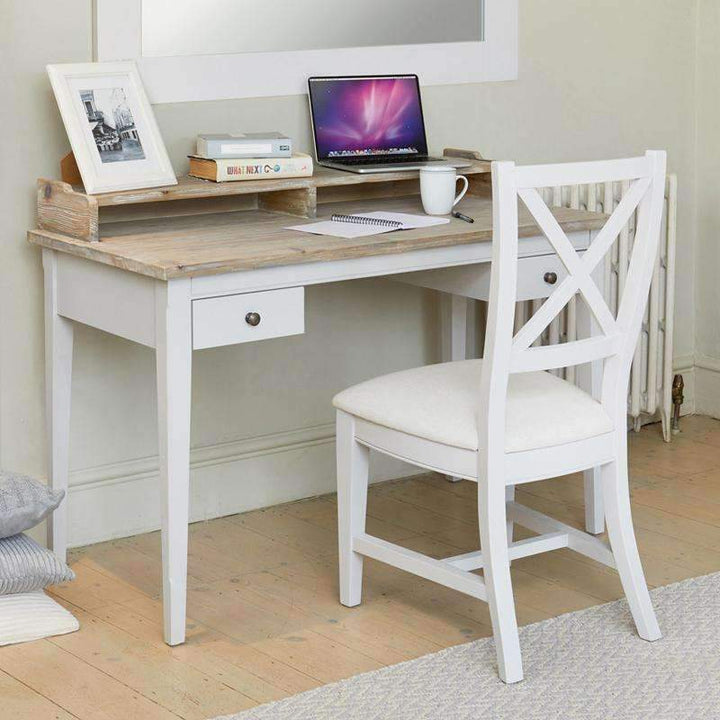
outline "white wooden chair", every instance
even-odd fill
[[[495,162],[492,168],[494,231],[491,286],[484,359],[440,364],[391,374],[352,387],[336,396],[340,588],[340,601],[348,607],[360,604],[364,555],[489,602],[501,679],[508,683],[521,681],[523,674],[510,572],[510,560],[565,546],[618,570],[639,635],[650,642],[661,636],[644,577],[632,525],[628,481],[626,431],[626,402],[629,373],[659,242],[666,160],[665,152],[651,151],[643,157],[613,161],[519,167],[509,162]],[[365,523],[370,448],[441,473],[477,481],[481,551],[439,561],[366,534]],[[609,543],[514,502],[514,485],[567,474],[600,465]],[[581,258],[539,195],[537,187],[631,180],[630,190]],[[569,272],[533,317],[513,336],[518,254],[518,198],[525,204]],[[591,276],[636,208],[638,214],[636,234],[624,293],[614,318]],[[534,341],[577,292],[592,311],[595,328],[593,336],[553,346],[533,346]],[[602,386],[597,400],[547,370],[601,362]],[[540,535],[512,543],[513,521]],[[483,568],[483,578],[468,571]]]

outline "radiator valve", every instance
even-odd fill
[[[672,388],[672,401],[673,407],[672,428],[672,432],[676,434],[680,432],[679,423],[681,407],[684,400],[683,389],[684,391],[684,381],[681,374],[676,374],[673,379]]]

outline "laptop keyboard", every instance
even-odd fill
[[[353,166],[387,164],[413,164],[423,162],[442,162],[443,158],[437,158],[424,155],[415,155],[409,156],[405,154],[397,155],[364,156],[354,157],[330,158],[328,159],[340,164]]]

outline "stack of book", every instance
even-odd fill
[[[303,177],[313,175],[313,161],[309,155],[301,153],[293,153],[292,140],[277,132],[260,133],[199,135],[197,141],[197,153],[190,156],[190,176],[218,182]]]

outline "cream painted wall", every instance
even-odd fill
[[[696,4],[661,0],[521,0],[520,80],[507,83],[426,88],[424,95],[431,145],[437,149],[450,145],[478,148],[488,156],[525,162],[599,158],[639,153],[648,148],[667,148],[681,187],[676,352],[681,361],[693,355],[693,240],[695,236],[694,87]],[[195,353],[193,377],[193,517],[205,517],[327,490],[333,485],[331,396],[336,390],[365,377],[437,359],[437,301],[431,293],[378,280],[309,289],[306,336]],[[68,148],[44,71],[45,63],[83,61],[91,58],[90,0],[1,0],[3,97],[11,99],[0,107],[3,179],[0,208],[3,221],[0,248],[0,461],[4,467],[44,473],[41,281],[40,255],[23,242],[24,230],[34,223],[33,186],[36,176],[56,173],[57,160]],[[76,543],[140,531],[157,525],[154,361],[151,351],[81,326],[76,333],[71,453],[74,486],[70,506],[72,538]],[[203,131],[280,129],[293,135],[301,147],[310,145],[307,111],[303,97],[275,98],[156,106],[155,112],[177,172],[183,172],[196,132]],[[400,471],[388,464],[379,469],[383,477]]]
[[[699,7],[697,52],[697,172],[698,226],[696,248],[697,279],[695,292],[696,320],[695,355],[698,411],[720,418],[720,284],[717,279],[720,272],[720,206],[717,200],[717,190],[720,185],[720,142],[717,137],[720,126],[720,80],[717,75],[720,64],[720,49],[717,38],[720,31],[720,4],[715,0],[700,0]]]
[[[43,336],[41,266],[39,254],[24,241],[24,230],[34,219],[34,182],[37,177],[57,174],[57,158],[67,152],[67,141],[44,70],[46,62],[84,62],[90,57],[92,41],[90,3],[76,0],[26,0],[0,0],[0,91],[3,99],[0,105],[0,247],[0,467],[17,469],[40,475],[44,472],[43,390]]]

